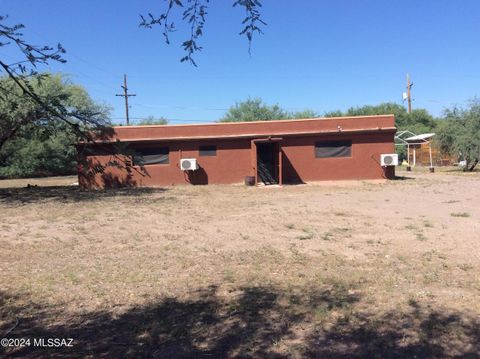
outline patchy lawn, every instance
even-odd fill
[[[0,349],[14,357],[208,357],[290,357],[379,358],[480,356],[480,174],[403,172],[402,179],[383,183],[346,182],[265,188],[233,186],[174,187],[94,192],[82,192],[74,185],[75,177],[37,180],[0,181],[0,304],[0,336],[11,338],[74,338],[74,348],[41,348],[30,346]]]

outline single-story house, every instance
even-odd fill
[[[187,184],[222,184],[241,183],[247,180],[255,184],[263,183],[268,184],[300,183],[325,180],[378,179],[394,177],[394,166],[382,165],[381,155],[394,153],[394,136],[396,131],[393,115],[365,116],[230,123],[214,123],[186,125],[128,126],[114,127],[112,135],[90,144],[78,143],[77,148],[79,155],[79,184],[85,188],[100,188],[125,185],[136,186],[157,186]]]

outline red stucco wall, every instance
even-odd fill
[[[349,135],[326,136],[318,137],[316,136],[290,139],[282,145],[283,155],[283,170],[285,182],[294,182],[298,178],[302,182],[325,180],[350,179],[378,179],[385,178],[385,174],[384,170],[380,165],[380,153],[394,153],[393,134],[381,134]],[[315,141],[322,140],[352,140],[352,146],[351,157],[339,158],[315,158],[314,149]],[[389,173],[390,177],[393,175]]]
[[[111,167],[107,167],[104,172],[95,175],[93,181],[88,182],[80,175],[80,183],[85,187],[94,187],[98,188],[123,185],[148,186],[156,186],[180,184],[223,184],[244,182],[245,176],[253,176],[255,172],[254,165],[252,161],[251,142],[247,140],[233,140],[229,141],[209,141],[169,143],[158,143],[159,148],[169,144],[170,152],[170,164],[145,165],[145,174],[139,167],[133,166],[129,176],[126,171]],[[352,139],[352,156],[348,158],[315,158],[314,149],[314,143],[321,138],[314,136],[308,137],[292,138],[281,141],[283,156],[282,164],[283,182],[288,183],[343,179],[378,179],[385,178],[384,170],[379,163],[381,153],[393,153],[393,134],[378,134],[376,135],[339,136],[322,136],[321,140],[338,139]],[[188,175],[178,167],[180,157],[185,158],[196,158],[201,169]],[[217,144],[217,155],[213,157],[198,157],[198,145]],[[105,165],[110,156],[91,158]]]

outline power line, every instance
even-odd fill
[[[124,93],[122,94],[118,94],[114,95],[117,96],[124,97],[125,101],[126,121],[127,127],[129,124],[129,113],[128,98],[134,96],[136,96],[136,94],[128,94],[127,80],[127,76],[128,75],[124,74],[124,85],[120,87],[122,87],[124,91]]]
[[[413,82],[410,81],[410,76],[407,72],[407,95],[408,107],[408,111],[409,115],[412,111],[412,108],[411,89],[413,86]]]
[[[167,109],[172,108],[176,109],[189,110],[199,110],[218,111],[227,111],[230,109],[226,108],[217,108],[209,107],[191,106],[171,105],[155,105],[138,103],[134,103],[134,105],[142,107],[151,108]]]
[[[92,62],[85,59],[81,57],[76,53],[69,49],[67,44],[67,51],[65,57],[69,57],[70,56],[86,64],[91,68],[93,67],[102,72],[109,75],[109,76],[117,78],[119,74],[115,74],[109,70],[99,66],[97,62]],[[28,35],[29,33],[37,36],[38,40],[44,41],[48,37],[40,33],[32,27],[27,27],[24,32]],[[20,23],[24,23],[20,19],[13,17],[9,13],[8,17],[15,22]],[[49,40],[46,42],[50,42],[53,40]]]
[[[89,65],[90,68],[93,67],[97,69],[99,71],[112,77],[113,79],[113,77],[117,78],[119,76],[116,74],[99,66],[97,63],[88,61],[80,57],[76,54],[74,53],[70,50],[68,50],[67,54],[68,54],[80,61],[88,65]]]
[[[158,105],[138,103],[136,102],[132,105],[149,108],[168,109],[194,110],[217,111],[229,111],[231,108],[213,107],[190,106],[178,105]],[[282,109],[289,111],[299,111],[310,110],[314,111],[316,110],[306,107],[282,107]]]

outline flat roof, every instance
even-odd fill
[[[405,141],[418,141],[427,140],[435,136],[435,133],[424,133],[426,134],[422,134],[413,136],[406,138],[405,137]]]
[[[322,118],[297,119],[264,121],[214,123],[194,124],[129,126],[113,126],[114,132],[112,137],[101,142],[126,141],[175,141],[201,139],[230,139],[253,138],[275,136],[312,135],[316,134],[383,131],[395,131],[394,115],[359,116]]]
[[[145,125],[111,126],[115,129],[120,128],[129,128],[133,129],[138,128],[154,128],[177,127],[184,127],[207,126],[229,126],[236,125],[255,124],[268,122],[269,123],[284,123],[293,122],[316,121],[322,120],[326,121],[333,120],[349,119],[370,118],[382,118],[391,116],[395,116],[392,114],[387,114],[383,115],[376,115],[354,116],[323,117],[308,118],[302,119],[295,119],[273,120],[240,121],[236,122],[210,122],[190,124],[176,124],[154,125]]]

